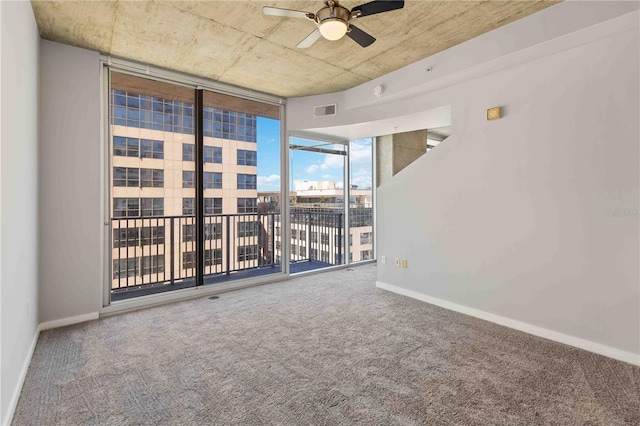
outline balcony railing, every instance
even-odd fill
[[[182,288],[195,283],[197,249],[195,216],[153,216],[155,217],[111,218],[111,266],[112,292],[116,293],[158,286],[180,284]],[[275,272],[280,270],[283,235],[280,212],[204,216],[204,277],[228,275],[242,271],[270,268]],[[318,261],[330,265],[343,263],[343,214],[332,212],[292,212],[291,217],[291,232],[292,262],[305,261]]]

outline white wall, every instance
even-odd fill
[[[372,116],[396,115],[399,109],[416,110],[451,104],[453,112],[453,136],[378,189],[377,256],[408,258],[408,269],[395,268],[392,261],[378,265],[378,279],[381,286],[621,359],[640,364],[639,189],[639,61],[638,4],[567,2],[451,49],[416,65],[434,62],[434,69],[451,68],[470,52],[476,63],[467,69],[426,82],[418,94],[371,105],[363,88],[321,98],[321,102],[341,101],[346,114],[326,126],[370,120]],[[318,99],[304,98],[287,102],[290,129],[317,128],[312,117],[300,112],[317,103]],[[369,83],[404,84],[417,70],[405,69]],[[487,107],[504,106],[505,118],[490,123],[484,119]],[[542,21],[550,37],[544,42],[531,35]],[[569,34],[554,33],[550,28],[572,28]],[[528,47],[521,47],[520,39],[532,41]],[[496,51],[509,54],[495,59]],[[484,62],[480,53],[488,53]]]
[[[37,212],[38,170],[37,158],[38,138],[38,59],[39,37],[30,3],[2,1],[0,5],[1,70],[0,159],[0,319],[0,424],[8,424],[16,403],[37,334],[38,318],[37,250],[38,234]]]
[[[95,314],[102,307],[102,268],[101,253],[103,237],[101,181],[102,171],[101,156],[100,59],[98,53],[41,40],[41,66],[40,115],[41,137],[39,165],[40,169],[39,214],[40,232],[39,256],[40,280],[40,322],[45,323],[82,315]]]

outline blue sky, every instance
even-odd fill
[[[258,168],[258,191],[280,191],[280,149],[279,145],[280,133],[280,121],[262,117],[257,118]],[[304,180],[315,181],[336,181],[340,187],[343,183],[343,156],[295,150],[290,153],[291,182]],[[351,153],[351,183],[357,185],[361,188],[371,187],[372,178],[371,173],[371,160],[372,142],[369,138],[352,141],[349,146]],[[296,140],[292,143],[304,143],[300,140]]]

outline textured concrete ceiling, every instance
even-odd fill
[[[315,12],[323,6],[323,1],[47,1],[31,1],[37,23],[42,38],[166,68],[180,71],[284,97],[302,96],[339,91],[358,85],[552,5],[559,1],[407,1],[404,9],[356,19],[356,25],[376,37],[378,41],[364,49],[347,37],[334,42],[322,39],[309,49],[300,49],[295,46],[315,28],[312,22],[304,19],[284,18],[262,15],[264,5]],[[366,1],[344,1],[340,3],[349,9]]]

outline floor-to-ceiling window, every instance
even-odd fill
[[[373,179],[373,138],[367,138],[350,141],[349,146],[349,189],[348,193],[349,253],[349,263],[375,259],[374,248]]]
[[[289,160],[290,166],[290,181],[291,263],[291,272],[293,273],[346,263],[344,247],[345,224],[344,209],[344,170],[347,151],[345,145],[297,138],[293,138],[290,142]]]
[[[114,301],[142,295],[263,275],[282,271],[280,258],[276,256],[275,243],[276,223],[281,223],[278,197],[264,201],[258,195],[261,186],[279,194],[280,157],[280,106],[212,92],[120,72],[112,71],[110,75],[109,100],[109,173],[110,213],[109,253],[110,271],[110,300]]]

